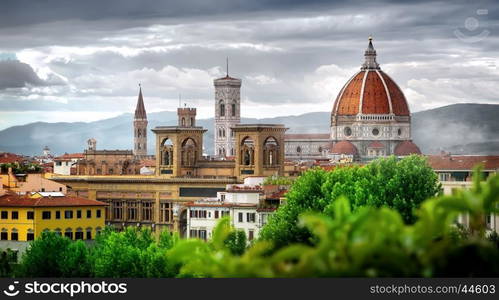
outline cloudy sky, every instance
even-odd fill
[[[406,1],[360,2],[284,0],[275,1],[253,0],[188,0],[176,1],[154,0],[137,1],[127,0],[87,0],[83,1],[53,0],[39,1],[3,0],[0,15],[0,130],[12,126],[38,121],[92,121],[134,111],[138,90],[138,82],[142,83],[147,112],[173,110],[178,106],[179,93],[188,105],[197,107],[201,118],[213,116],[213,79],[225,75],[225,60],[229,56],[230,76],[242,78],[242,115],[248,117],[262,117],[298,114],[315,111],[330,111],[335,97],[342,86],[361,66],[368,36],[372,34],[381,68],[391,75],[404,91],[413,112],[455,103],[499,103],[499,4],[495,1],[412,2]]]

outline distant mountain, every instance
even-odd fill
[[[441,149],[458,154],[499,154],[499,105],[477,104],[456,104],[430,110],[414,113],[412,117],[412,126],[413,140],[421,149],[425,153],[438,153]],[[5,151],[28,155],[40,155],[45,144],[49,146],[56,155],[66,152],[82,152],[86,147],[86,141],[91,137],[97,139],[97,149],[132,149],[132,128],[133,114],[124,114],[117,117],[93,122],[59,123],[52,123],[38,122],[20,126],[14,126],[0,131],[0,152]],[[259,119],[249,118],[243,118],[241,123],[273,123],[284,124],[291,129],[287,133],[329,133],[330,112],[315,112],[301,115]],[[148,114],[149,128],[161,125],[175,125],[177,121],[176,112],[166,111]],[[212,153],[213,145],[213,118],[197,120],[197,124],[209,130],[204,137],[205,153]],[[149,153],[154,154],[154,139],[151,131],[148,141]]]

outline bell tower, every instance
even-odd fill
[[[216,158],[224,159],[227,157],[233,157],[236,155],[235,142],[235,133],[231,130],[235,125],[240,123],[240,91],[242,80],[235,78],[229,76],[228,59],[227,60],[227,67],[226,76],[214,80],[215,92],[215,102],[214,143],[214,152]]]
[[[139,84],[139,94],[134,117],[134,148],[133,153],[136,157],[140,158],[144,158],[147,154],[147,128],[148,122],[141,89],[141,84]]]

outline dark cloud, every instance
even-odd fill
[[[10,88],[20,88],[24,87],[28,85],[37,86],[42,86],[48,84],[44,80],[40,79],[31,66],[25,63],[15,60],[5,60],[0,62],[0,90]]]
[[[493,1],[354,1],[262,1],[232,0],[134,1],[130,0],[88,1],[47,0],[41,1],[8,0],[1,3],[0,18],[0,51],[14,53],[31,71],[31,80],[18,80],[10,86],[20,88],[0,91],[0,111],[46,110],[83,111],[90,109],[101,112],[133,110],[138,82],[143,84],[148,109],[171,110],[176,107],[179,92],[201,111],[212,111],[213,78],[223,75],[225,59],[229,55],[232,75],[243,79],[242,94],[245,114],[252,109],[253,117],[258,112],[254,107],[269,104],[278,106],[281,113],[299,113],[298,107],[308,111],[328,111],[337,91],[361,65],[368,35],[373,34],[380,64],[404,90],[413,111],[459,102],[480,102],[499,103],[499,93],[495,87],[499,77],[497,54],[499,43],[499,4]],[[487,37],[475,43],[455,36],[455,30],[459,30],[466,36],[473,37],[486,29],[489,33]],[[464,27],[468,17],[480,21],[478,28],[471,30]],[[487,9],[487,14],[478,15],[476,9]]]

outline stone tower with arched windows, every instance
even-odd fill
[[[214,80],[215,92],[215,111],[214,134],[214,148],[215,156],[219,158],[224,158],[228,156],[235,156],[235,135],[231,128],[240,123],[240,90],[242,81],[239,79],[230,77],[227,72],[226,76]]]
[[[148,124],[146,112],[142,94],[141,87],[139,84],[139,94],[134,117],[134,148],[133,153],[136,157],[141,158],[147,156],[147,128]]]

